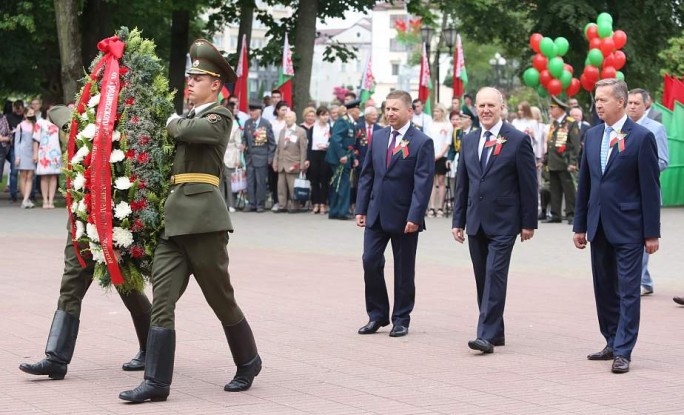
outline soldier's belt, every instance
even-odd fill
[[[219,183],[219,178],[215,176],[210,174],[200,173],[184,173],[171,176],[170,183],[172,185],[184,183],[205,183],[213,185],[218,187]]]

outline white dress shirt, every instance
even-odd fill
[[[623,126],[627,119],[627,115],[625,113],[617,122],[610,126],[606,125],[605,128],[609,127],[612,127],[613,130],[611,131],[610,136],[609,143],[615,138],[616,138],[618,134],[617,133],[621,131]],[[607,153],[606,165],[610,158],[613,148],[614,147],[609,147],[608,154]],[[604,130],[604,136],[605,134],[605,129]]]
[[[478,160],[480,160],[482,154],[482,150],[485,144],[485,139],[486,141],[485,135],[486,131],[491,131],[492,135],[489,140],[495,140],[499,134],[501,128],[503,124],[503,120],[499,120],[490,130],[486,130],[482,127],[480,138],[478,146]],[[489,157],[491,153],[491,147],[486,156]]]
[[[410,125],[410,122],[407,122],[405,125],[398,130],[393,130],[395,129],[391,128],[390,135],[388,142],[388,149],[392,142],[392,137],[393,131],[398,131],[399,133],[396,139],[394,147],[395,148],[400,145],[400,144],[404,137]]]

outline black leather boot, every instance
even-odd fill
[[[175,330],[157,327],[151,327],[149,331],[145,364],[145,371],[144,380],[136,389],[125,391],[120,393],[119,398],[123,400],[135,403],[142,403],[148,400],[155,401],[166,401],[169,394],[173,374],[175,347]]]
[[[50,379],[60,380],[64,378],[67,372],[67,366],[70,362],[73,355],[79,327],[79,320],[66,312],[61,310],[57,310],[54,315],[45,351],[46,358],[34,364],[22,363],[18,368],[24,372],[35,375],[47,375]]]
[[[245,318],[238,323],[231,326],[224,326],[224,330],[237,370],[234,378],[224,387],[224,391],[235,392],[247,391],[251,386],[255,377],[260,373],[262,366],[262,362],[257,350],[253,334],[249,325]]]
[[[122,365],[123,371],[141,371],[145,369],[146,348],[148,333],[150,328],[151,308],[151,304],[145,294],[141,292],[131,292],[127,293],[120,293],[121,298],[131,315],[139,343],[139,351],[130,361]]]

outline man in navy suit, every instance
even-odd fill
[[[387,95],[385,113],[390,126],[375,132],[367,151],[359,181],[356,205],[356,222],[358,227],[365,227],[363,260],[366,308],[370,321],[358,330],[359,335],[373,333],[390,322],[390,311],[388,295],[384,277],[384,254],[387,244],[391,241],[394,260],[394,305],[391,316],[392,327],[390,337],[401,337],[407,334],[415,298],[415,261],[419,231],[425,230],[424,218],[431,192],[434,174],[434,144],[430,138],[411,125],[412,113],[410,95],[404,91],[392,91]]]
[[[537,193],[538,189],[536,161],[529,136],[503,121],[501,116],[504,106],[502,94],[496,89],[487,87],[481,89],[476,96],[476,107],[481,128],[465,136],[462,140],[457,172],[452,232],[456,241],[462,244],[465,240],[464,231],[467,231],[469,248],[474,270],[478,297],[479,316],[476,339],[468,342],[469,348],[491,354],[495,346],[503,346],[505,342],[504,322],[503,317],[509,266],[512,250],[518,233],[522,242],[532,238],[537,227]]]
[[[588,360],[613,360],[612,373],[624,373],[629,371],[631,356],[638,334],[640,314],[640,287],[643,251],[652,254],[658,250],[660,233],[660,191],[657,146],[653,133],[628,118],[625,112],[628,98],[628,90],[625,81],[614,79],[605,79],[596,83],[595,104],[598,115],[605,122],[590,129],[587,133],[581,164],[576,205],[573,242],[577,248],[584,249],[590,240],[595,298],[600,330],[606,341],[606,347],[599,352],[588,355]]]

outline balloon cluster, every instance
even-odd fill
[[[596,23],[589,23],[585,26],[584,31],[585,37],[589,43],[589,51],[585,63],[585,67],[580,79],[581,87],[588,91],[592,91],[596,82],[600,79],[615,78],[624,80],[624,74],[620,71],[624,66],[626,62],[626,57],[622,49],[627,42],[627,36],[625,32],[621,30],[613,31],[613,20],[611,14],[603,12],[597,18]]]
[[[536,87],[540,96],[544,97],[548,95],[561,95],[564,91],[567,96],[572,96],[576,94],[580,91],[580,83],[579,79],[573,77],[574,70],[571,65],[564,62],[562,57],[569,51],[569,43],[567,39],[563,37],[552,39],[537,33],[531,35],[529,43],[531,47],[536,53],[532,60],[532,67],[527,69],[523,74],[523,79],[525,84],[530,87]]]

